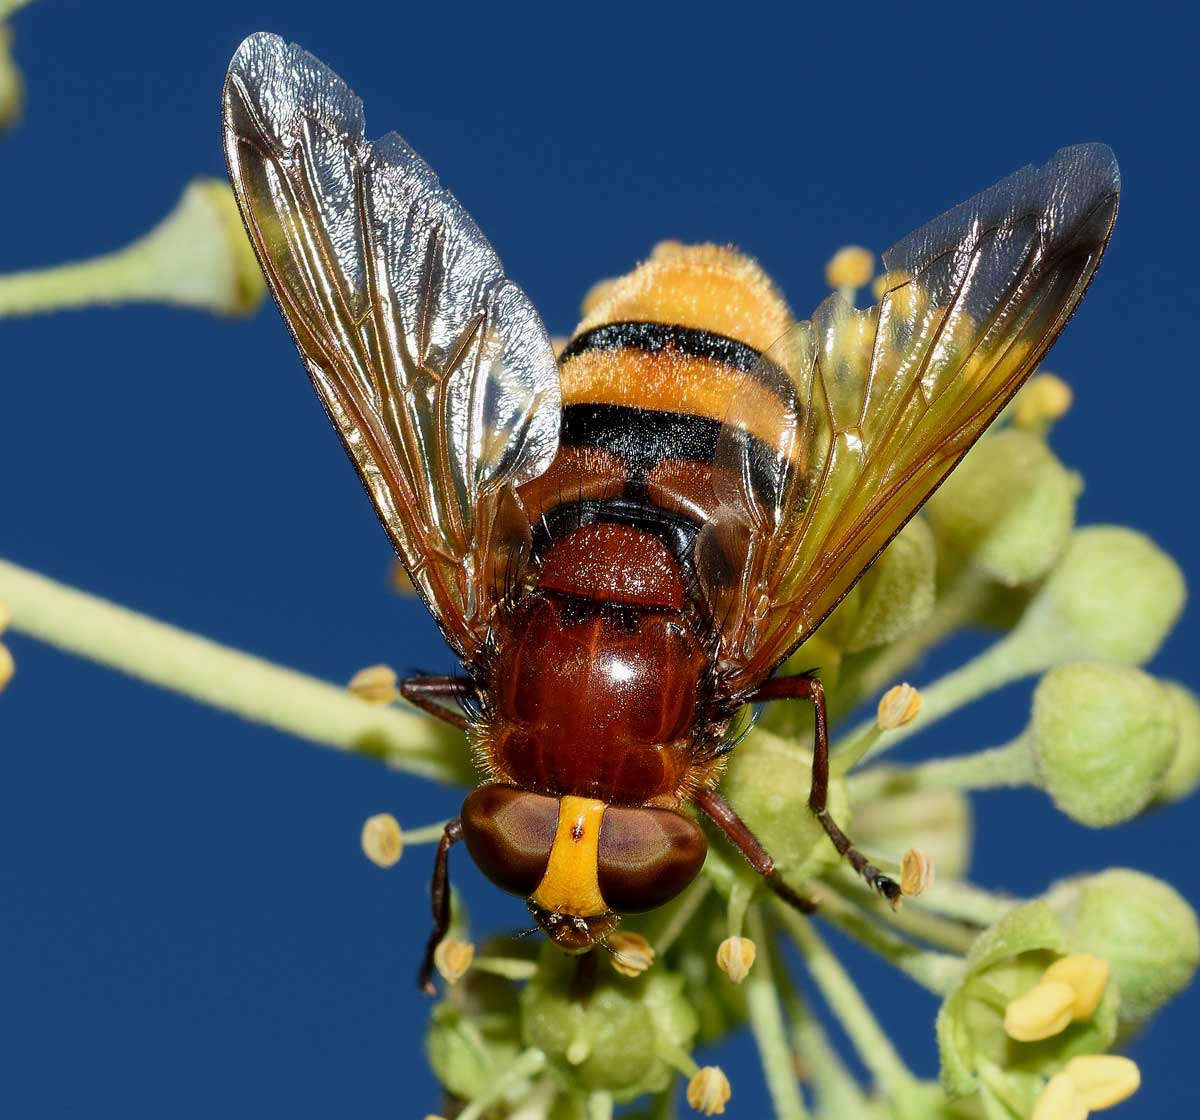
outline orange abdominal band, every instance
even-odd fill
[[[594,917],[608,913],[609,909],[600,892],[598,881],[598,842],[602,819],[606,806],[602,801],[568,795],[561,797],[556,831],[544,877],[530,898],[533,903],[547,911],[582,917]]]

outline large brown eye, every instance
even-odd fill
[[[608,807],[603,817],[600,831],[598,859],[600,891],[606,903],[618,913],[636,913],[654,909],[673,898],[695,878],[704,862],[708,843],[698,826],[680,814],[669,810],[640,808],[636,809]]]
[[[487,785],[469,794],[463,806],[461,818],[466,846],[480,870],[494,883],[503,889],[522,896],[532,895],[544,875],[555,834],[559,808],[558,799],[500,785]]]

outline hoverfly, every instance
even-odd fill
[[[1062,149],[1045,167],[1023,169],[911,234],[885,255],[884,294],[873,308],[858,311],[834,294],[807,321],[797,321],[755,262],[728,247],[668,247],[597,295],[559,358],[526,294],[505,276],[491,245],[426,164],[395,132],[368,143],[360,99],[318,59],[273,35],[254,34],[236,51],[223,92],[224,141],[230,174],[248,233],[309,374],[413,583],[461,660],[466,676],[409,679],[402,690],[410,701],[465,731],[486,776],[439,842],[432,888],[434,927],[420,977],[428,988],[433,951],[449,925],[448,850],[461,839],[487,877],[525,899],[539,926],[565,952],[582,954],[604,940],[622,915],[656,909],[695,878],[706,856],[705,834],[683,808],[691,803],[737,846],[774,892],[804,910],[812,905],[781,879],[763,846],[716,790],[737,712],[748,703],[792,698],[816,708],[810,806],[841,855],[883,896],[895,901],[899,887],[866,860],[827,812],[828,754],[823,687],[814,675],[774,677],[775,670],[819,625],[1009,401],[1060,333],[1092,278],[1115,222],[1120,179],[1112,153],[1099,143]]]

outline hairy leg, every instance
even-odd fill
[[[437,994],[432,979],[434,968],[434,953],[445,936],[450,924],[451,914],[448,872],[448,856],[450,847],[462,839],[463,835],[461,820],[456,817],[447,823],[437,849],[431,888],[431,897],[434,926],[429,939],[418,976],[419,986],[429,995]]]
[[[820,680],[810,676],[802,675],[772,679],[746,700],[751,703],[785,699],[795,699],[812,702],[815,712],[815,727],[812,778],[809,805],[837,850],[863,879],[894,906],[898,905],[902,892],[896,882],[871,864],[855,846],[830,815],[827,806],[829,775],[829,747],[824,689]]]

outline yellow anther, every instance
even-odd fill
[[[724,1113],[726,1104],[731,1096],[731,1088],[727,1077],[719,1067],[707,1066],[700,1069],[688,1084],[686,1095],[689,1106],[707,1116]]]
[[[1077,1022],[1088,1019],[1097,1009],[1103,997],[1111,971],[1108,961],[1090,954],[1071,954],[1055,962],[1043,973],[1043,980],[1056,980],[1068,984],[1075,992],[1075,1001],[1072,1012],[1072,1019]]]
[[[1067,1063],[1064,1072],[1074,1083],[1077,1093],[1089,1110],[1102,1110],[1115,1106],[1132,1096],[1140,1086],[1141,1080],[1139,1068],[1130,1058],[1114,1055],[1093,1055],[1073,1058]]]
[[[930,887],[934,880],[934,865],[931,857],[916,849],[909,849],[903,856],[901,866],[901,890],[904,895],[910,897],[917,897]]]
[[[391,867],[400,860],[403,850],[403,835],[400,825],[394,816],[387,812],[370,816],[364,823],[361,835],[361,843],[364,854],[375,864],[384,868]]]
[[[1079,1094],[1072,1078],[1065,1073],[1059,1073],[1051,1078],[1038,1097],[1029,1120],[1087,1120],[1088,1109]]]
[[[610,959],[613,968],[621,975],[632,978],[640,975],[653,965],[656,953],[647,939],[639,933],[628,931],[618,931],[607,937],[607,945],[611,952]]]
[[[11,653],[6,646],[0,644],[0,691],[3,691],[13,676],[15,671],[15,663]]]
[[[719,946],[716,955],[717,965],[729,978],[735,984],[739,984],[746,978],[756,959],[756,945],[752,939],[739,936],[731,936],[723,940]]]
[[[1068,411],[1073,402],[1073,392],[1068,383],[1052,373],[1041,373],[1031,379],[1018,395],[1014,405],[1013,419],[1016,425],[1023,428],[1036,428],[1060,418]]]
[[[850,288],[855,289],[863,287],[870,282],[874,271],[875,260],[873,252],[859,246],[846,246],[836,252],[826,264],[826,280],[829,286],[836,289]]]
[[[880,699],[877,710],[877,722],[880,729],[886,731],[905,726],[914,721],[922,709],[923,697],[919,690],[904,682],[888,690]]]
[[[357,672],[349,682],[348,687],[351,692],[368,703],[382,705],[390,703],[397,698],[397,674],[386,665],[379,664],[365,668]]]
[[[1057,1035],[1072,1022],[1072,1012],[1076,997],[1074,989],[1067,983],[1057,980],[1044,980],[1032,989],[1011,1001],[1007,1006],[1004,1019],[1004,1029],[1013,1040],[1025,1042],[1042,1040]]]
[[[470,942],[448,938],[440,943],[434,953],[434,963],[438,972],[448,983],[453,984],[460,980],[470,967],[475,955],[475,946]]]

